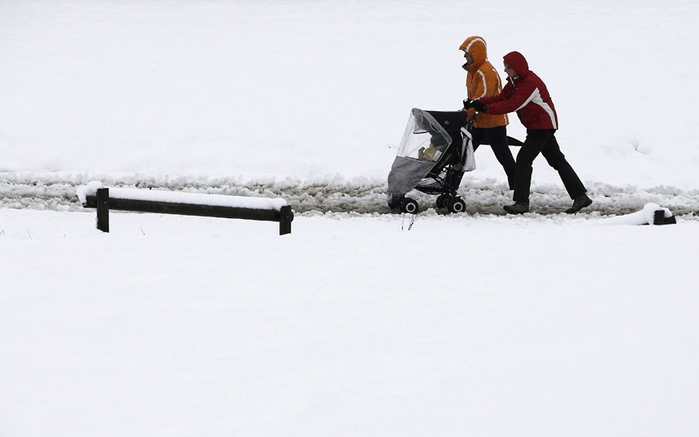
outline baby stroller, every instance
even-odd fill
[[[399,209],[407,213],[416,213],[420,210],[417,201],[404,195],[414,189],[432,195],[438,195],[436,202],[438,208],[446,208],[453,213],[464,212],[466,205],[464,201],[457,193],[464,172],[475,169],[475,162],[473,156],[472,137],[470,133],[473,118],[469,119],[466,111],[443,112],[422,110],[413,108],[397,154],[388,177],[388,204],[391,209]]]

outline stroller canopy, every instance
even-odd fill
[[[467,115],[466,111],[447,112],[429,111],[413,108],[388,179],[388,194],[400,194],[409,192],[426,176],[436,167],[443,167],[446,161],[455,157],[460,162],[464,154],[460,131],[461,127],[465,126]]]

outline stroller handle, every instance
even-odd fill
[[[474,113],[471,117],[468,117],[466,123],[465,127],[470,131],[477,117],[478,113]]]

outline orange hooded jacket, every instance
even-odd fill
[[[466,82],[468,99],[477,99],[499,95],[502,90],[502,85],[500,77],[498,73],[491,63],[487,59],[487,48],[485,40],[479,36],[471,36],[462,43],[459,49],[468,53],[473,57],[474,62],[463,67],[468,71]],[[508,118],[506,114],[496,115],[485,113],[479,113],[474,123],[474,127],[479,128],[490,128],[508,125]],[[476,111],[469,108],[469,117]]]

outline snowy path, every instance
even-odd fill
[[[283,197],[296,213],[352,212],[362,214],[386,214],[391,212],[385,203],[386,193],[386,183],[380,180],[338,180],[321,183],[306,183],[295,180],[241,182],[234,179],[197,180],[184,178],[151,178],[134,176],[124,177],[105,176],[98,178],[107,186],[133,187],[202,193],[244,196]],[[77,187],[96,178],[83,175],[57,175],[49,172],[45,175],[13,173],[0,173],[0,208],[25,208],[45,210],[74,210],[82,209],[75,193]],[[584,211],[584,215],[621,215],[637,211],[650,202],[669,208],[676,216],[699,217],[699,190],[684,190],[673,187],[658,187],[643,189],[631,186],[617,187],[600,183],[590,183],[587,187],[595,203]],[[501,206],[510,202],[511,192],[490,180],[479,181],[464,179],[460,193],[467,203],[467,214],[504,214]],[[535,185],[532,189],[531,203],[533,212],[546,215],[560,213],[568,207],[571,202],[560,185]],[[410,195],[419,201],[422,212],[435,207],[435,197],[414,192]]]

